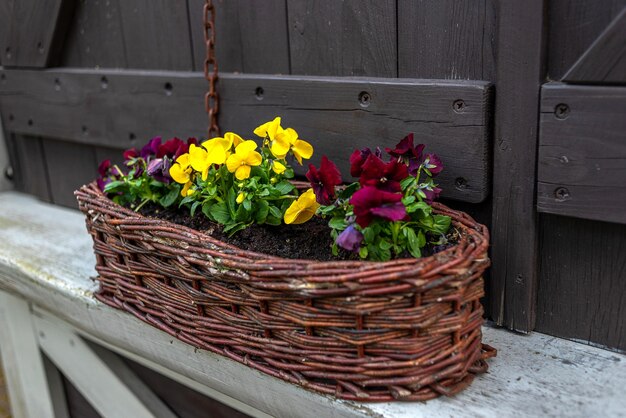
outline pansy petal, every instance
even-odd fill
[[[249,178],[251,170],[251,167],[247,165],[241,165],[236,169],[235,173],[235,177],[239,180],[243,180]]]

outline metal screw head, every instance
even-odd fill
[[[458,113],[461,113],[465,111],[466,105],[464,101],[465,100],[459,99],[454,101],[452,106],[454,111]]]
[[[371,101],[371,95],[367,92],[364,91],[359,94],[358,99],[361,106],[362,107],[367,107],[370,105]]]
[[[554,113],[556,118],[561,119],[566,119],[570,112],[570,109],[568,105],[563,103],[561,103],[555,106],[555,108]]]
[[[458,189],[466,189],[467,187],[467,181],[465,178],[461,177],[457,177],[455,180],[455,187]]]
[[[10,47],[6,47],[5,51],[5,55],[7,59],[11,59],[12,55],[11,49]]]
[[[4,172],[4,174],[5,178],[10,181],[12,181],[14,178],[14,170],[12,166],[7,166]]]
[[[102,76],[100,80],[101,82],[101,87],[103,90],[108,88],[108,79],[104,76]]]
[[[173,87],[171,83],[170,82],[166,82],[164,86],[164,91],[166,96],[171,96],[172,94]]]
[[[557,187],[554,192],[555,198],[557,201],[562,202],[570,199],[570,194],[568,189],[564,187]]]

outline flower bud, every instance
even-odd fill
[[[236,200],[237,203],[240,204],[244,201],[245,197],[245,194],[242,192],[240,192],[237,197]]]

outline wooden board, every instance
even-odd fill
[[[447,167],[439,178],[446,197],[471,202],[480,202],[489,194],[490,170],[488,116],[490,112],[490,84],[483,82],[449,82],[433,80],[365,79],[243,75],[223,74],[220,81],[221,103],[220,123],[222,127],[249,136],[257,125],[278,115],[283,116],[285,125],[295,127],[303,138],[310,140],[316,148],[315,164],[324,153],[337,162],[346,174],[351,149],[369,146],[392,146],[410,132],[417,132],[417,141],[428,144],[430,150],[441,155]],[[120,148],[141,145],[153,136],[173,137],[201,136],[205,132],[207,120],[202,107],[205,81],[199,73],[125,72],[82,70],[51,70],[44,73],[25,71],[5,71],[8,85],[0,85],[0,101],[3,113],[14,114],[14,119],[6,125],[9,131],[41,134],[87,144]],[[359,98],[365,91],[371,99],[362,104]],[[108,79],[107,88],[102,88],[100,79],[104,76]],[[170,94],[163,88],[167,82],[172,86]],[[461,110],[454,107],[461,99],[463,104]],[[54,88],[57,78],[62,88]]]
[[[537,315],[537,331],[583,342],[626,350],[626,239],[626,226],[602,222],[577,219],[546,214],[541,216],[541,257]]]
[[[37,137],[27,135],[9,134],[7,143],[11,165],[13,169],[14,183],[16,190],[31,194],[46,202],[52,201],[47,175],[46,161],[41,139]]]
[[[193,70],[192,50],[186,0],[140,0],[128,1],[120,0],[119,5],[127,64],[129,68],[140,69],[185,70]]]
[[[395,0],[364,1],[358,0],[331,1],[325,0],[307,1],[288,0],[289,36],[291,67],[292,74],[350,76],[397,77],[397,45],[396,4]]]
[[[76,5],[63,50],[62,66],[74,67],[126,68],[128,62],[126,57],[127,53],[125,49],[121,17],[119,4],[119,0],[109,0],[105,1],[79,1]]]
[[[52,64],[58,59],[58,55],[65,33],[68,21],[74,5],[74,0],[53,0],[42,2],[35,0],[22,0],[18,1],[12,1],[2,7],[1,11],[10,15],[10,22],[1,22],[8,25],[8,29],[4,29],[7,38],[0,53],[2,54],[2,64],[6,67],[45,67]]]
[[[398,0],[398,77],[488,80],[494,80],[495,72],[495,0],[482,0],[469,2],[449,0],[426,1]]]
[[[42,142],[46,160],[47,174],[52,200],[56,204],[77,209],[77,203],[73,192],[82,185],[91,181],[97,177],[97,164],[93,147],[91,147],[81,144],[48,139]]]
[[[547,40],[549,53],[547,57],[548,71],[548,79],[553,80],[561,80],[562,77],[622,10],[626,5],[626,0],[552,0],[547,3],[548,30],[549,36]]]
[[[563,78],[563,81],[581,83],[626,83],[626,6],[622,11],[611,23],[606,29],[568,71]]]
[[[574,86],[556,83],[545,85],[542,90],[538,174],[537,209],[542,212],[613,222],[626,223],[626,117],[626,87]]]
[[[544,0],[534,0],[522,2],[500,2],[499,9],[497,80],[494,135],[493,212],[491,251],[492,264],[491,279],[491,313],[496,323],[521,332],[530,332],[534,327],[537,272],[537,227],[534,201],[535,195],[535,182],[539,91],[542,78],[542,60]]]
[[[257,0],[213,0],[215,8],[216,42],[215,49],[218,68],[225,72],[239,72],[265,74],[289,74],[289,45],[286,0],[264,0],[261,7]],[[204,0],[188,0],[190,28],[194,52],[194,70],[203,71],[204,60],[206,56],[206,49],[203,30],[203,10]]]

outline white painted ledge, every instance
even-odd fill
[[[490,361],[489,373],[478,377],[467,390],[452,398],[440,398],[424,403],[356,404],[316,394],[274,378],[212,353],[197,350],[142,322],[129,315],[99,303],[92,296],[96,286],[93,280],[95,259],[91,251],[91,241],[86,231],[81,213],[39,202],[31,197],[12,192],[0,193],[0,290],[25,298],[35,306],[35,322],[44,323],[51,318],[60,318],[82,335],[171,376],[179,376],[180,381],[202,392],[230,402],[248,405],[250,414],[286,417],[515,417],[626,417],[626,356],[596,348],[536,333],[524,336],[489,327],[484,327],[484,341],[500,350],[498,356]]]

